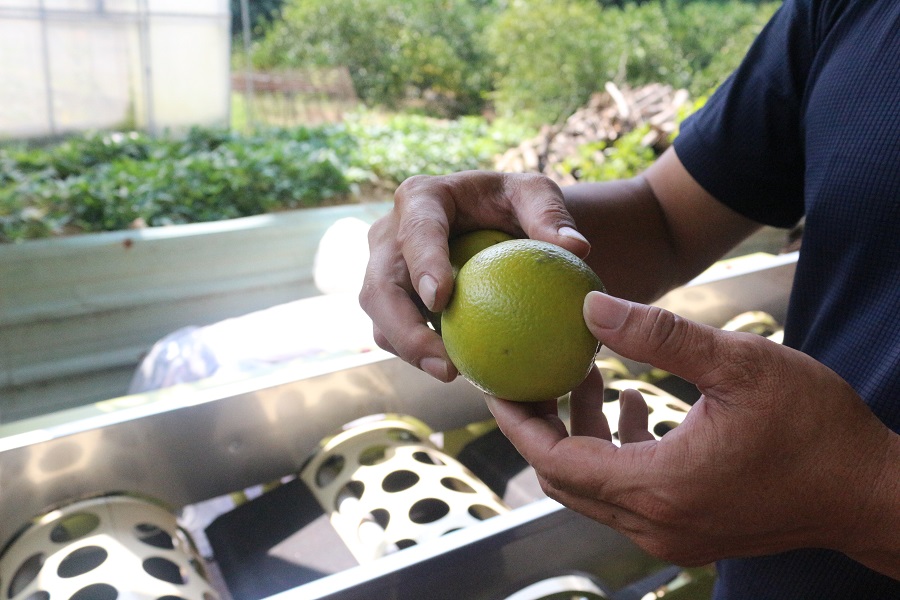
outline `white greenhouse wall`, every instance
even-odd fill
[[[230,107],[230,11],[226,0],[0,0],[0,138],[20,138],[54,136],[80,130],[136,127],[154,132],[191,125],[227,125]]]

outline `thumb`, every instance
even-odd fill
[[[676,375],[699,386],[703,385],[723,359],[721,333],[718,329],[691,321],[661,308],[634,303],[598,292],[589,292],[584,301],[584,319],[590,330],[599,341],[623,357],[640,362],[647,363]]]

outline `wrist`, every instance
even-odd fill
[[[876,478],[856,491],[855,496],[861,499],[858,505],[864,506],[842,549],[847,556],[874,570],[896,579],[900,579],[900,436],[887,429],[886,440],[878,449],[884,448],[879,453],[879,470]]]

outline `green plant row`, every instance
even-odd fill
[[[343,124],[309,128],[276,129],[247,134],[215,129],[192,129],[187,135],[152,137],[139,132],[87,133],[50,147],[32,148],[21,145],[0,149],[0,241],[7,242],[65,234],[220,220],[281,210],[352,201],[367,187],[387,189],[416,173],[442,173],[490,166],[492,157],[532,133],[501,121],[491,124],[479,117],[448,121],[405,115],[381,118],[368,112],[350,116]]]

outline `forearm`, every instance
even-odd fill
[[[627,180],[573,185],[563,189],[566,203],[580,230],[593,245],[587,262],[598,272],[611,294],[645,303],[654,300],[669,290],[690,280],[758,228],[759,224],[738,214],[707,193],[684,168],[674,151],[670,148],[643,175]]]
[[[576,222],[579,230],[591,242],[591,251],[585,260],[599,274],[607,289],[612,295],[646,303],[654,300],[679,283],[675,267],[674,246],[661,209],[649,186],[641,177],[627,180],[577,184],[563,188],[566,205]]]

